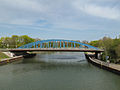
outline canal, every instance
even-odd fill
[[[0,66],[0,90],[120,90],[120,76],[115,74],[99,68],[87,62],[87,61],[85,58],[83,53],[71,53],[73,52],[67,53],[62,53],[56,52],[58,53],[45,53],[37,54],[37,56],[33,58],[30,58],[24,59],[20,62],[18,62],[6,65]]]

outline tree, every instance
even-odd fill
[[[35,41],[36,40],[26,35],[21,36],[13,35],[11,36],[13,37],[1,37],[0,42],[0,48],[16,48],[23,45],[30,43]]]
[[[87,40],[83,40],[82,43],[87,44],[88,44],[88,41]]]
[[[11,40],[11,45],[12,43],[11,48],[17,48],[17,45],[19,36],[15,35],[12,35]]]
[[[118,58],[120,58],[120,45],[118,45],[115,50],[116,53]]]
[[[21,37],[20,35],[18,42],[19,40],[18,46],[21,46],[35,41],[36,40],[26,35],[22,35]]]
[[[120,37],[119,39],[115,38],[116,39],[112,39],[109,37],[103,37],[102,39],[94,41],[91,41],[89,44],[93,46],[100,47],[98,48],[104,49],[105,52],[103,54],[104,60],[106,56],[110,56],[111,60],[113,60],[114,63],[118,57],[119,59],[120,57]]]
[[[98,47],[98,40],[94,41],[91,41],[89,44],[93,46]]]

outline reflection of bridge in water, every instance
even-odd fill
[[[78,41],[68,40],[57,40],[51,39],[53,40],[43,40],[30,43],[19,47],[20,48],[12,49],[7,49],[10,51],[15,53],[24,54],[28,52],[29,50],[29,52],[36,51],[53,51],[58,52],[56,51],[63,52],[95,52],[95,55],[97,59],[98,53],[103,52],[103,50],[99,49],[96,47],[86,44],[82,43]]]

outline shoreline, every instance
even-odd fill
[[[89,62],[93,64],[94,65],[106,70],[117,74],[120,75],[120,65],[112,63],[105,62],[97,59],[93,58],[93,55],[87,54],[85,54],[85,56],[88,61]]]
[[[21,54],[21,56],[17,56],[4,59],[1,59],[0,61],[0,65],[4,65],[10,63],[18,61],[24,58],[23,57]]]

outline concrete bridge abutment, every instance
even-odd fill
[[[19,52],[11,52],[15,54],[15,56],[21,56],[21,55],[25,58],[30,58],[36,56],[36,54],[29,53],[26,51],[23,51]]]

